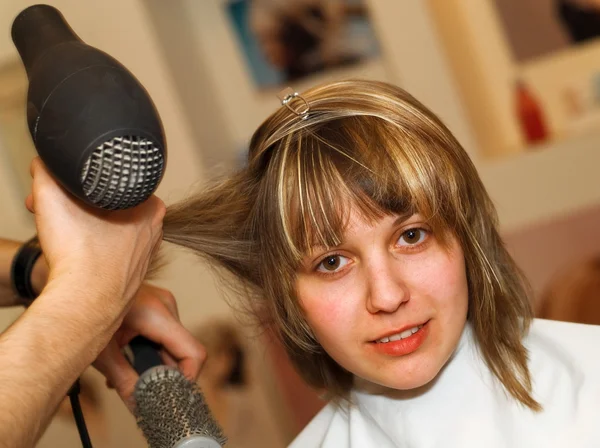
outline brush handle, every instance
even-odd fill
[[[131,357],[129,361],[138,374],[142,374],[151,368],[163,364],[159,351],[161,347],[160,345],[142,336],[138,336],[130,341],[129,346],[131,353]]]

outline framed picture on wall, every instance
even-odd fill
[[[572,46],[593,41],[600,37],[600,0],[493,0],[515,60],[521,62],[547,55],[554,52],[567,49]]]
[[[362,0],[228,0],[225,5],[230,23],[234,30],[247,67],[255,84],[260,88],[266,88],[278,86],[304,78],[313,74],[355,65],[379,55],[379,45],[372,26],[367,9]]]

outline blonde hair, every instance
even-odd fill
[[[531,397],[531,380],[522,339],[533,317],[523,276],[507,252],[498,233],[496,211],[469,157],[451,133],[435,115],[405,91],[387,83],[350,79],[316,87],[302,94],[311,107],[305,120],[282,106],[257,129],[251,140],[247,166],[186,201],[169,207],[164,223],[165,240],[191,249],[238,277],[254,313],[262,322],[275,327],[292,361],[306,381],[315,388],[327,390],[333,398],[345,398],[352,385],[352,375],[332,360],[314,337],[296,297],[294,287],[295,273],[304,254],[315,242],[330,247],[340,243],[350,206],[357,207],[367,219],[374,219],[392,213],[421,213],[442,241],[450,233],[456,236],[464,251],[469,291],[469,318],[483,359],[510,395],[529,408],[539,410],[541,406]]]

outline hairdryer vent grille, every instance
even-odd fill
[[[111,139],[98,146],[85,163],[81,176],[84,193],[90,201],[102,208],[110,210],[125,209],[139,204],[148,198],[155,190],[162,176],[164,165],[163,151],[151,140],[135,136],[123,136]]]

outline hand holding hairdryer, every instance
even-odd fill
[[[85,43],[74,33],[58,10],[48,5],[34,5],[22,11],[15,19],[12,28],[12,37],[25,67],[29,81],[27,100],[27,121],[36,150],[48,169],[64,188],[87,204],[107,210],[127,209],[142,203],[152,195],[161,181],[166,164],[166,147],[160,118],[146,90],[126,68],[109,55]],[[139,336],[131,342],[132,364],[140,375],[135,392],[137,422],[152,447],[218,448],[226,441],[214,420],[196,384],[188,380],[176,369],[162,365],[157,345]]]

